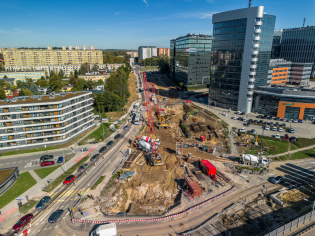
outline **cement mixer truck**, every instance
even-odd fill
[[[148,143],[144,141],[139,141],[138,144],[138,149],[141,150],[150,152],[151,148],[151,145]]]
[[[242,164],[249,165],[257,165],[259,162],[259,157],[249,154],[241,154],[240,157],[240,162],[241,160]],[[263,157],[262,158],[262,162],[261,164],[265,166],[269,166],[269,163],[267,158]]]

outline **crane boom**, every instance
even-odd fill
[[[152,93],[154,98],[154,102],[156,111],[156,114],[160,122],[161,122],[161,116],[159,108],[158,100],[155,90],[154,84],[151,82],[150,83],[152,89]]]
[[[149,132],[152,140],[151,144],[152,154],[154,154],[154,156],[157,152],[157,149],[155,141],[154,127],[152,113],[150,99],[148,82],[147,81],[146,74],[147,73],[143,72],[143,79],[145,99],[146,104],[146,108],[148,120]]]

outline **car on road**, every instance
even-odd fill
[[[292,127],[291,129],[289,129],[290,134],[291,133],[295,133],[295,131]]]
[[[64,185],[68,185],[71,184],[71,181],[72,183],[75,178],[75,176],[73,175],[71,175],[67,177],[63,183]]]
[[[53,159],[53,155],[43,155],[42,157],[41,155],[40,161],[44,161],[48,160]]]
[[[276,139],[280,139],[280,134],[276,134],[275,137]]]
[[[78,172],[82,172],[88,167],[88,163],[85,163],[83,164],[79,167]]]
[[[283,132],[283,128],[279,127],[278,130],[279,132]]]
[[[238,132],[246,132],[246,128],[244,127],[240,129],[239,128]]]
[[[105,146],[103,146],[99,151],[99,153],[102,153],[106,151],[107,147]]]
[[[233,115],[232,119],[236,120],[240,118],[236,116],[234,116]]]
[[[268,126],[264,126],[265,131],[266,130],[270,130],[270,127]]]
[[[129,117],[128,122],[131,122],[133,120],[130,118]]]
[[[283,122],[287,122],[287,119],[285,118],[282,119]]]
[[[273,131],[277,131],[277,127],[273,127],[272,130]]]
[[[298,121],[299,120],[295,119],[294,118],[293,123],[298,123]]]
[[[296,142],[297,140],[297,138],[293,136],[293,137],[290,138],[291,143],[292,142]]]
[[[29,223],[34,216],[32,215],[34,214],[28,214],[26,215],[21,218],[20,219],[12,228],[13,231],[16,232],[17,232]]]
[[[108,147],[110,147],[114,142],[115,141],[110,141],[105,145]]]
[[[35,208],[38,210],[43,209],[43,208],[51,199],[51,197],[50,196],[46,196],[42,198],[38,203]]]
[[[45,166],[54,165],[55,164],[54,161],[43,161],[41,164],[41,166]]]
[[[281,183],[285,181],[285,177],[283,176],[279,176],[275,177],[272,177],[269,179],[271,183],[276,184],[277,184]]]
[[[303,123],[303,120],[299,119],[298,122],[299,123]]]
[[[88,151],[88,149],[86,148],[84,148],[79,151],[84,152]]]
[[[284,123],[283,122],[281,126],[283,127],[286,127],[286,124]]]
[[[58,163],[63,163],[63,157],[61,156],[62,157],[58,157]]]
[[[114,139],[119,139],[121,136],[121,134],[118,134],[114,136]]]
[[[253,130],[248,131],[248,133],[253,134],[255,134],[256,130],[255,132],[255,129],[251,129]]]
[[[125,130],[129,129],[128,128],[128,125],[126,125],[122,128]]]
[[[236,114],[242,115],[244,113],[241,111],[237,111]]]
[[[90,161],[94,161],[94,163],[99,156],[99,154],[96,154],[92,156],[90,160]]]
[[[289,135],[287,134],[285,134],[284,137],[285,140],[290,140]]]
[[[65,210],[60,209],[56,211],[51,214],[48,220],[49,223],[54,223],[60,218],[64,211]]]

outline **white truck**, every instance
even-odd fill
[[[250,165],[258,164],[259,162],[259,157],[249,154],[241,154],[240,157],[240,159],[243,164]],[[262,157],[262,163],[260,164],[267,166],[269,165],[268,159],[264,157]]]
[[[135,109],[138,109],[140,104],[138,103],[137,102],[134,106]]]
[[[90,236],[116,236],[117,234],[116,224],[114,223],[110,223],[108,224],[104,224],[99,226],[94,230],[90,233]]]

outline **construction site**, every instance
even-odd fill
[[[131,142],[131,152],[118,174],[112,178],[108,184],[102,191],[102,199],[101,206],[104,211],[110,214],[116,214],[122,212],[134,215],[160,215],[183,203],[220,189],[220,187],[233,185],[232,181],[224,172],[219,170],[226,160],[219,157],[220,153],[226,153],[229,148],[229,141],[227,127],[223,121],[189,102],[177,99],[178,95],[176,87],[165,80],[151,75],[147,77],[143,75],[143,82],[146,112],[141,121],[144,127]]]

